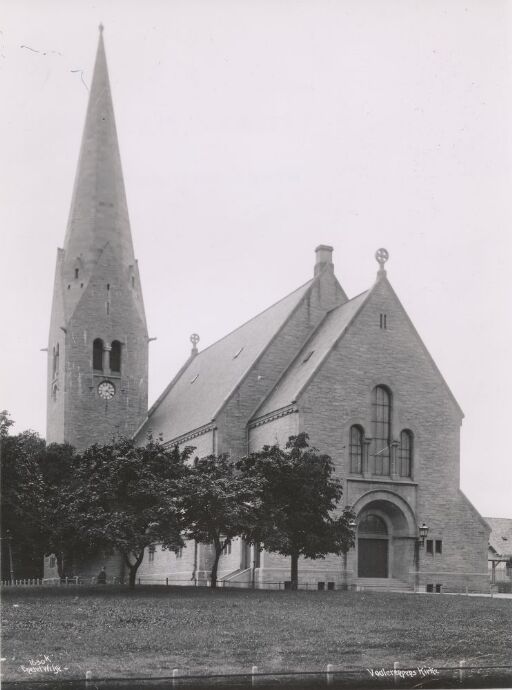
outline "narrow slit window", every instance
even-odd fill
[[[131,281],[132,288],[136,287],[135,286],[135,278],[136,277],[132,276]]]
[[[383,313],[380,313],[380,328],[383,329],[387,329],[387,314]]]
[[[77,268],[76,267],[74,272],[75,274],[75,279],[78,279],[79,275],[79,269]]]
[[[198,378],[199,374],[197,374],[191,379],[190,384],[193,384]]]
[[[311,350],[305,357],[302,362],[302,363],[306,363],[310,359],[314,352],[314,350]]]
[[[234,354],[233,359],[236,359],[242,352],[244,348],[245,347],[242,347]]]
[[[437,554],[441,554],[442,552],[442,540],[435,540],[435,553]]]
[[[433,554],[433,540],[427,540],[426,543],[426,553],[429,554]]]

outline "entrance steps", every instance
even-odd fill
[[[395,578],[356,578],[354,582],[357,591],[383,591],[406,592],[410,592],[414,590],[413,586],[406,582]]]

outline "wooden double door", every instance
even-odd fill
[[[388,578],[388,539],[378,538],[358,538],[358,576],[372,578]]]

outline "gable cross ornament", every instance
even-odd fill
[[[379,265],[378,277],[382,277],[386,275],[386,272],[384,268],[385,264],[389,258],[389,252],[384,248],[379,248],[375,253],[375,258]]]

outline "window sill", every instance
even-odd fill
[[[363,477],[359,475],[347,475],[346,479],[351,481],[371,483],[396,484],[416,486],[418,485],[418,483],[409,478],[393,479],[389,477],[384,477],[381,475],[376,475],[367,477]]]

